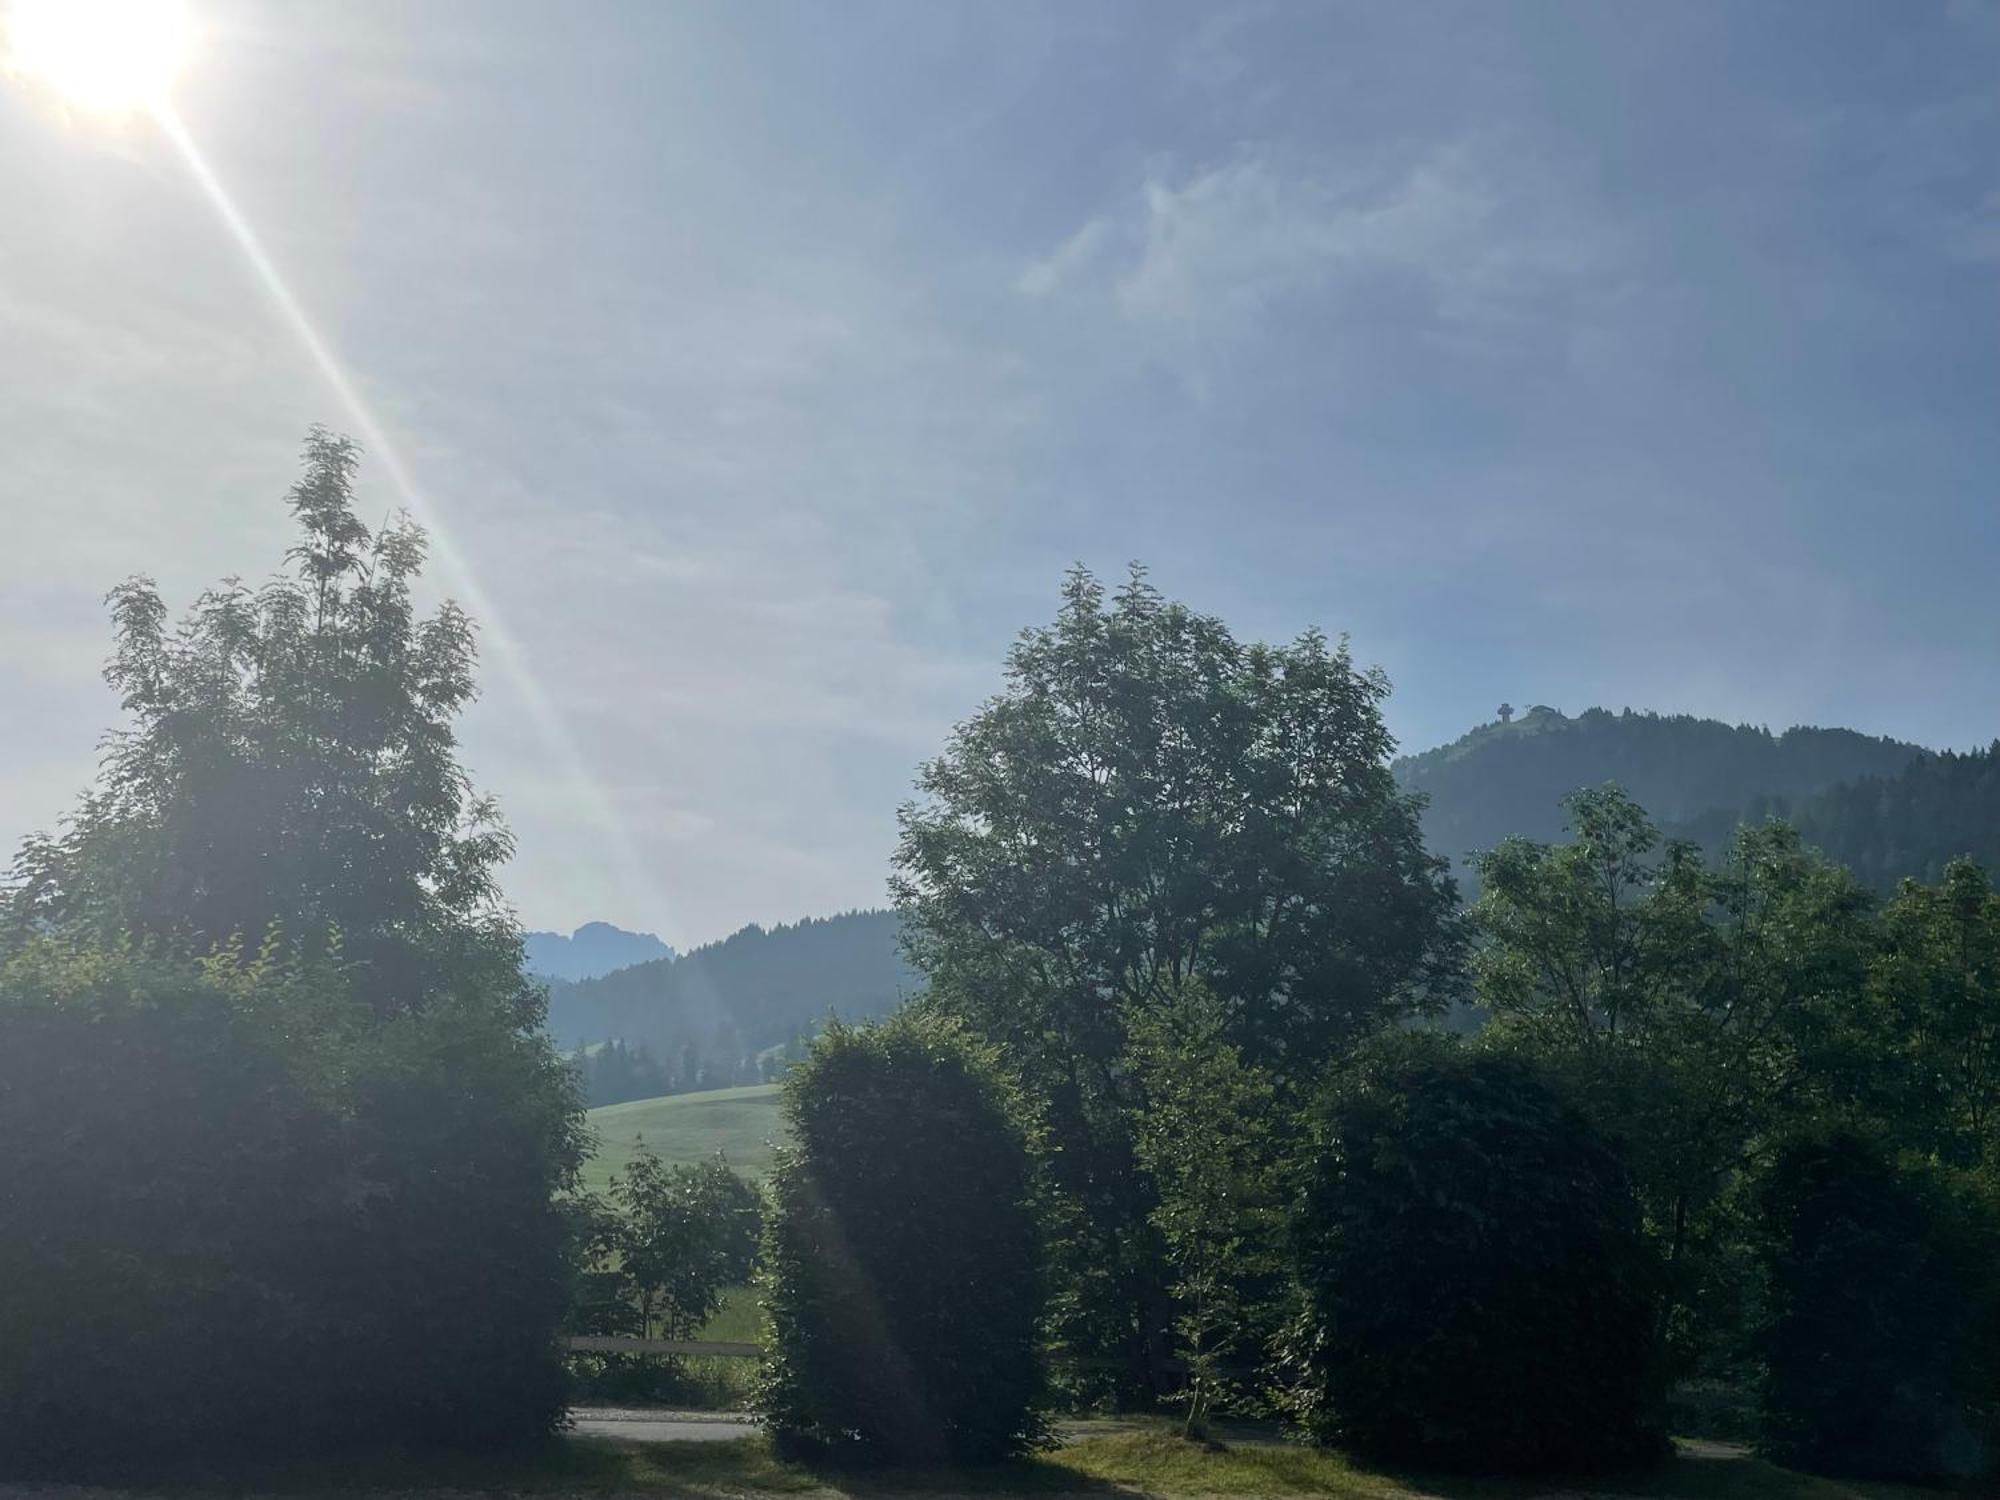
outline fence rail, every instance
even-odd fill
[[[747,1342],[703,1340],[673,1340],[620,1336],[579,1336],[568,1336],[564,1343],[570,1353],[584,1353],[675,1355],[704,1355],[731,1358],[758,1358],[763,1351],[760,1345]]]
[[[568,1352],[639,1355],[701,1355],[729,1358],[756,1359],[762,1355],[762,1345],[749,1342],[701,1340],[672,1340],[622,1336],[572,1335],[563,1340]],[[1059,1347],[1048,1351],[1053,1362],[1077,1369],[1119,1369],[1127,1367],[1130,1361],[1115,1357],[1078,1355]],[[1171,1357],[1158,1362],[1157,1368],[1168,1374],[1186,1374],[1186,1361]],[[1248,1378],[1254,1371],[1229,1367],[1224,1373]]]

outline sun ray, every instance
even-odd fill
[[[458,597],[478,622],[510,689],[524,708],[565,782],[584,800],[582,810],[629,889],[639,894],[651,910],[665,914],[666,905],[622,818],[599,783],[564,720],[529,668],[524,653],[365,399],[284,278],[260,238],[197,145],[171,103],[161,99],[152,110],[162,129],[242,252],[260,284],[316,370],[339,401],[362,444],[389,479],[404,508],[430,536],[447,590]]]

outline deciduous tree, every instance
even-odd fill
[[[1076,1209],[1061,1240],[1067,1342],[1132,1356],[1137,1380],[1158,1382],[1168,1315],[1152,1191],[1134,1158],[1133,1121],[1143,1102],[1127,1060],[1130,1009],[1192,979],[1210,987],[1229,1043],[1282,1088],[1315,1074],[1323,1057],[1387,1021],[1438,1003],[1459,958],[1455,892],[1442,862],[1424,850],[1415,803],[1396,792],[1380,708],[1388,684],[1315,633],[1282,647],[1239,644],[1220,621],[1166,600],[1137,572],[1113,595],[1081,568],[1069,575],[1055,623],[1026,631],[1009,654],[1005,688],[964,723],[919,777],[919,799],[904,809],[893,885],[912,955],[931,980],[931,1000],[1000,1045],[1044,1109],[1056,1145],[1056,1174]]]

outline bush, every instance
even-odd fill
[[[568,1120],[559,1064],[547,1047],[446,1007],[379,1027],[345,1027],[341,986],[306,976],[121,953],[72,953],[39,943],[0,967],[0,1203],[0,1462],[18,1472],[266,1457],[411,1443],[519,1443],[551,1432],[563,1413],[562,1371],[553,1337],[567,1291],[563,1228],[550,1203]]]
[[[1656,1421],[1657,1270],[1627,1176],[1615,1154],[1520,1061],[1432,1035],[1401,1035],[1382,1043],[1334,1081],[1319,1114],[1296,1226],[1296,1249],[1306,1309],[1291,1337],[1295,1411],[1313,1435],[1378,1459],[1493,1471],[1580,1467],[1634,1461],[1663,1449]]]
[[[635,1332],[645,1337],[691,1340],[721,1307],[727,1287],[744,1285],[753,1271],[763,1206],[758,1188],[729,1168],[721,1153],[700,1164],[665,1164],[641,1143],[623,1173],[612,1177],[608,1201],[581,1199],[574,1209],[586,1222],[583,1316],[608,1326],[603,1331]]]
[[[1762,1340],[1767,1367],[1762,1409],[1765,1447],[1780,1462],[1825,1473],[1877,1478],[1960,1479],[1991,1471],[2000,1361],[1996,1361],[1996,1269],[2000,1245],[1992,1211],[1964,1186],[1926,1165],[1898,1162],[1866,1134],[1832,1127],[1783,1145],[1758,1190],[1771,1309]]]
[[[759,1388],[759,1409],[783,1452],[869,1461],[974,1462],[1001,1459],[1041,1440],[1043,1377],[1036,1340],[1043,1299],[1040,1245],[1032,1206],[1029,1150],[1013,1101],[986,1055],[954,1028],[933,1018],[905,1014],[873,1028],[829,1027],[786,1080],[784,1108],[793,1144],[781,1152],[774,1175],[775,1207],[765,1246],[766,1305],[773,1336]]]

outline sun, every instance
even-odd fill
[[[185,0],[12,0],[6,34],[8,65],[13,72],[40,79],[76,106],[109,113],[165,107],[173,81],[191,50],[192,30]]]

